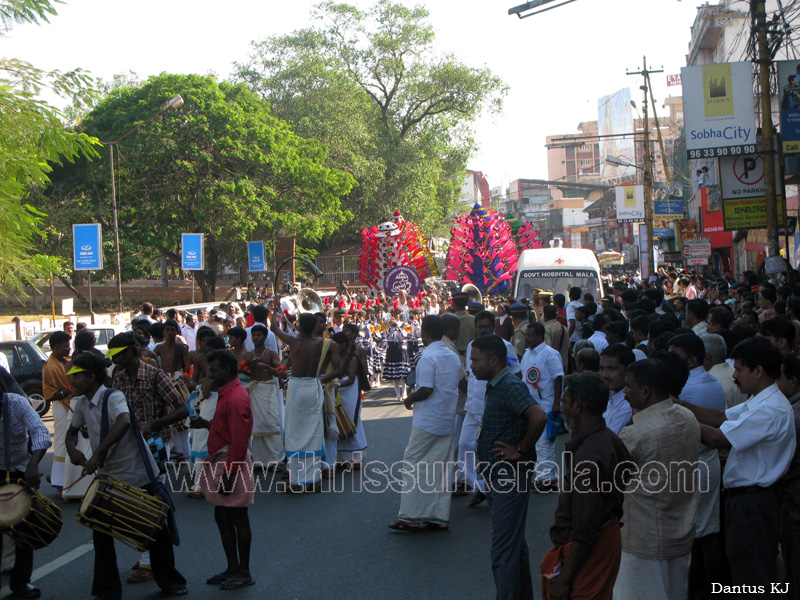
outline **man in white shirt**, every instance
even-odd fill
[[[251,334],[252,327],[258,324],[262,325],[267,328],[268,332],[265,347],[278,353],[277,339],[275,335],[270,329],[270,325],[268,320],[269,316],[269,310],[263,305],[256,305],[252,311],[255,321],[254,325],[246,329],[247,337],[245,341],[245,348],[250,351],[254,351],[254,345]]]
[[[706,301],[698,299],[688,301],[686,308],[686,317],[687,323],[694,333],[699,336],[707,333],[707,324],[706,320],[709,312],[709,306]]]
[[[700,423],[702,442],[712,448],[730,449],[723,474],[726,550],[734,586],[745,586],[757,596],[758,585],[769,591],[772,583],[778,581],[776,563],[780,526],[778,493],[774,486],[789,469],[796,445],[792,406],[775,384],[781,373],[781,353],[768,339],[757,337],[741,341],[732,352],[734,363],[734,379],[742,392],[752,394],[748,401],[723,411],[678,401],[691,411]]]
[[[602,354],[603,351],[609,344],[606,337],[606,333],[604,332],[605,326],[609,321],[608,316],[601,313],[594,316],[592,323],[592,325],[595,331],[588,339],[593,345],[598,352]]]
[[[187,312],[184,317],[185,321],[184,325],[181,328],[181,334],[185,340],[190,352],[196,351],[196,317],[191,313]]]
[[[583,304],[580,299],[582,294],[580,287],[572,287],[569,291],[569,296],[570,302],[566,305],[567,319],[567,325],[571,343],[578,342],[581,338],[581,331],[575,316],[575,310]]]
[[[466,368],[467,377],[460,384],[461,389],[466,386],[465,416],[458,442],[458,468],[464,472],[464,479],[468,487],[478,488],[467,506],[473,507],[485,500],[485,483],[483,479],[477,477],[475,466],[475,450],[477,438],[481,426],[485,403],[487,381],[477,380],[471,369],[471,361],[467,360]],[[495,327],[495,319],[492,312],[484,310],[475,314],[475,323],[476,339],[486,335],[494,335]],[[507,366],[512,374],[520,373],[520,364],[513,346],[508,341],[503,340],[507,350]],[[467,347],[466,355],[471,357],[472,340]]]
[[[608,385],[610,392],[609,402],[606,410],[603,414],[607,427],[618,435],[630,421],[632,416],[632,409],[624,394],[626,368],[636,360],[634,352],[622,344],[614,344],[606,348],[601,355],[599,372]]]
[[[528,325],[525,335],[527,349],[520,363],[522,380],[526,383],[530,394],[548,416],[548,419],[554,419],[559,414],[564,373],[560,353],[545,343],[545,327],[540,322]],[[534,484],[538,491],[556,490],[558,486],[558,470],[555,461],[555,436],[550,440],[546,427],[536,444],[537,465]]]
[[[449,486],[453,479],[452,458],[454,451],[455,414],[458,397],[458,385],[465,375],[460,356],[442,345],[443,329],[441,316],[428,315],[422,319],[421,338],[425,348],[416,366],[416,381],[417,389],[403,400],[406,408],[413,411],[412,430],[403,461],[414,467],[405,470],[403,482],[405,493],[401,494],[401,500],[398,520],[388,524],[391,529],[403,531],[418,531],[423,524],[434,530],[443,531],[448,529],[450,512],[451,492]]]

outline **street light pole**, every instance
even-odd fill
[[[167,109],[172,108],[178,108],[184,104],[184,100],[180,95],[176,95],[169,100],[163,107],[150,117],[140,123],[116,140],[109,142],[102,142],[109,147],[112,201],[115,257],[118,310],[120,314],[123,310],[120,252],[118,218],[118,208],[115,181],[115,174],[113,150],[114,146],[147,123],[154,119]]]
[[[120,260],[119,230],[118,229],[118,213],[115,182],[114,159],[113,153],[114,143],[108,144],[109,152],[111,176],[112,203],[115,258],[118,313],[122,313],[123,309],[122,298],[121,267]]]

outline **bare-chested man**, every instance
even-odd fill
[[[301,313],[297,321],[300,337],[296,338],[287,334],[278,327],[278,319],[272,320],[272,330],[279,339],[289,347],[292,359],[292,373],[289,379],[287,392],[285,430],[285,446],[290,482],[289,490],[294,492],[319,490],[321,480],[322,454],[324,443],[323,406],[324,396],[319,374],[325,372],[325,367],[330,359],[329,352],[330,341],[312,337],[318,320],[312,313]]]
[[[197,350],[191,353],[190,360],[190,376],[188,386],[194,392],[190,398],[190,406],[193,414],[198,416],[207,421],[211,421],[214,415],[218,396],[216,391],[212,391],[212,386],[208,371],[207,354],[213,350],[207,345],[210,341],[220,349],[224,349],[224,340],[218,337],[213,330],[207,327],[202,327],[198,330],[196,338]],[[209,430],[200,428],[193,431],[191,445],[191,456],[194,463],[194,485],[189,493],[190,497],[201,498],[202,494],[199,489],[199,477],[202,463],[207,455],[207,441]]]

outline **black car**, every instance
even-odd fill
[[[50,409],[50,401],[44,399],[42,384],[42,371],[47,358],[37,345],[29,341],[18,341],[0,341],[0,349],[6,356],[11,374],[28,397],[31,404],[40,416],[46,415]]]

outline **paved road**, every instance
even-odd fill
[[[337,600],[399,598],[479,600],[493,598],[494,590],[489,559],[490,522],[485,503],[476,509],[466,508],[468,497],[453,498],[449,532],[392,533],[386,525],[396,517],[400,495],[394,492],[369,493],[369,475],[379,482],[376,466],[363,472],[364,490],[358,492],[358,480],[350,473],[338,477],[337,492],[294,496],[273,491],[258,494],[250,515],[254,537],[251,566],[257,585],[229,594],[241,600],[253,598]],[[93,553],[90,531],[75,522],[78,503],[62,504],[64,524],[60,537],[49,547],[35,553],[34,578],[46,598],[90,598]],[[192,599],[220,598],[220,589],[204,584],[205,578],[224,569],[224,558],[213,517],[213,509],[204,502],[176,493],[175,500],[182,543],[176,550],[177,566],[187,579]],[[394,401],[393,391],[386,386],[369,394],[364,406],[364,422],[369,445],[367,460],[388,463],[401,460],[411,427],[410,413]],[[548,534],[556,501],[555,494],[532,494],[527,530],[535,589],[539,590],[538,564],[550,545]],[[159,597],[157,585],[152,582],[123,586],[126,599]],[[117,542],[118,561],[123,578],[130,574],[129,567],[138,557],[137,553]],[[51,454],[42,463],[43,471],[50,472]],[[44,483],[42,493],[55,496],[54,492]],[[559,453],[566,436],[560,436],[558,446]]]

